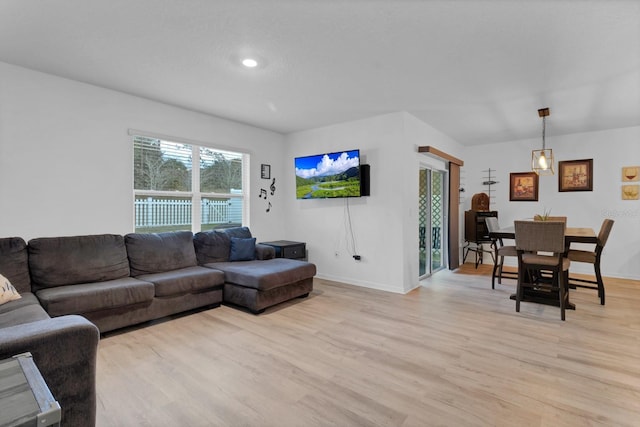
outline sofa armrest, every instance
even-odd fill
[[[275,249],[273,246],[257,243],[256,246],[256,259],[261,260],[266,260],[275,258]]]
[[[36,365],[41,373],[51,392],[62,408],[62,426],[94,426],[96,417],[96,363],[99,334],[98,328],[86,319],[76,315],[69,315],[2,328],[0,332],[0,360],[25,352],[30,352]]]

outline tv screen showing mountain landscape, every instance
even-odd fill
[[[296,198],[301,199],[333,198],[344,197],[360,197],[360,171],[359,150],[346,151],[295,158],[296,192]]]

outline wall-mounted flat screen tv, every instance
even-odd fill
[[[361,197],[360,154],[358,149],[352,150],[321,154],[295,158],[296,194],[296,199],[308,199],[354,197]]]

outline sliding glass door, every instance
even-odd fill
[[[445,260],[447,236],[446,218],[447,214],[446,207],[446,172],[421,166],[419,173],[418,217],[419,221],[419,274],[420,278],[428,276],[434,272],[445,267]]]

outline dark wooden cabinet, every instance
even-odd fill
[[[275,248],[275,256],[278,258],[286,258],[293,259],[306,260],[306,244],[303,242],[299,242],[283,240],[278,241],[262,242],[260,243],[271,246]]]
[[[488,229],[486,225],[485,218],[490,217],[498,217],[498,211],[477,211],[469,210],[465,212],[465,240],[468,242],[478,243],[487,242],[491,242],[489,235]]]
[[[483,254],[487,253],[493,258],[494,256],[493,251],[484,248],[483,244],[492,242],[485,220],[488,217],[498,217],[497,211],[479,211],[469,210],[465,212],[465,239],[466,243],[463,249],[463,263],[465,262],[469,252],[475,252],[475,266],[478,267],[478,264],[483,262]]]

